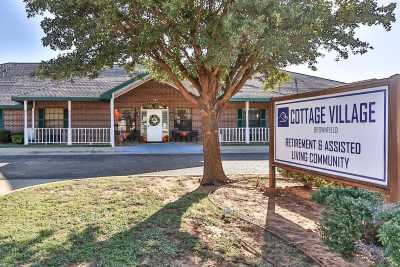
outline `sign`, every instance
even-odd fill
[[[317,172],[323,175],[334,176],[361,182],[388,187],[388,129],[389,105],[388,101],[389,93],[387,84],[358,90],[350,90],[343,92],[324,94],[308,97],[279,100],[273,101],[274,127],[274,163]]]

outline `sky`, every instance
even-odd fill
[[[310,70],[307,66],[291,66],[286,69],[288,70],[345,82],[350,82],[376,78],[384,78],[400,72],[400,0],[377,0],[382,4],[390,2],[394,2],[398,3],[396,14],[397,22],[394,24],[391,32],[387,32],[381,27],[362,27],[358,32],[358,36],[363,40],[370,42],[374,49],[363,55],[350,56],[348,60],[335,61],[335,54],[328,53],[322,58],[320,58],[317,67],[317,71]],[[44,35],[40,25],[40,18],[27,18],[22,0],[0,0],[0,63],[13,62],[39,62],[43,60],[47,60],[57,56],[57,52],[42,46],[41,39]]]

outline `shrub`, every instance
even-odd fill
[[[378,233],[379,240],[384,247],[388,256],[388,261],[390,262],[390,266],[400,266],[400,206],[395,206],[395,207],[385,210],[377,216],[384,221],[383,225],[379,228]]]
[[[10,139],[10,131],[4,129],[0,129],[0,143],[9,143]]]
[[[313,195],[313,200],[319,203],[326,204],[327,208],[323,211],[319,229],[321,234],[322,239],[330,248],[346,257],[351,256],[355,249],[355,243],[359,240],[363,239],[373,225],[374,212],[383,202],[383,197],[379,194],[360,189],[340,188],[321,188],[318,192]]]
[[[298,172],[290,171],[282,169],[278,169],[278,172],[284,177],[290,179],[292,179],[303,184],[305,188],[320,187],[331,186],[335,186],[336,184],[332,182],[330,182],[320,177],[313,175],[306,174]]]
[[[330,205],[334,205],[336,200],[339,199],[339,200],[343,197],[358,198],[367,200],[371,202],[376,207],[383,203],[383,197],[381,194],[362,189],[350,188],[325,187],[324,187],[317,191],[312,194],[312,200],[320,204]]]
[[[11,137],[12,143],[15,144],[23,144],[24,142],[24,138],[23,134],[13,134]]]

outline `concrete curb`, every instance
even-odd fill
[[[68,150],[52,149],[44,148],[40,149],[34,148],[23,148],[25,149],[18,148],[18,150],[11,148],[0,148],[0,156],[32,156],[36,155],[40,156],[71,155],[199,155],[204,153],[201,151],[196,151],[190,150],[186,151],[182,150],[164,150],[166,151],[148,150],[149,151],[141,150],[131,151],[127,150],[125,151],[121,148],[105,150],[101,149],[102,150]],[[260,147],[253,147],[221,147],[221,154],[269,154],[269,147]]]

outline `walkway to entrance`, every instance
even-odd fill
[[[128,146],[118,146],[114,148],[107,146],[56,146],[52,145],[44,146],[22,146],[0,147],[0,156],[25,155],[68,155],[72,154],[76,155],[105,154],[111,155],[126,154],[162,155],[197,154],[202,154],[202,144],[186,143],[148,143],[146,144],[135,144]],[[220,151],[224,154],[269,154],[269,149],[268,145],[223,145]]]
[[[203,149],[201,144],[185,143],[148,143],[146,144],[140,144],[129,146],[124,146],[116,147],[115,152],[123,153],[136,154],[203,154]],[[257,146],[221,146],[221,152],[225,154],[240,153],[258,153],[264,154],[268,153],[269,149],[268,145],[261,145]]]

